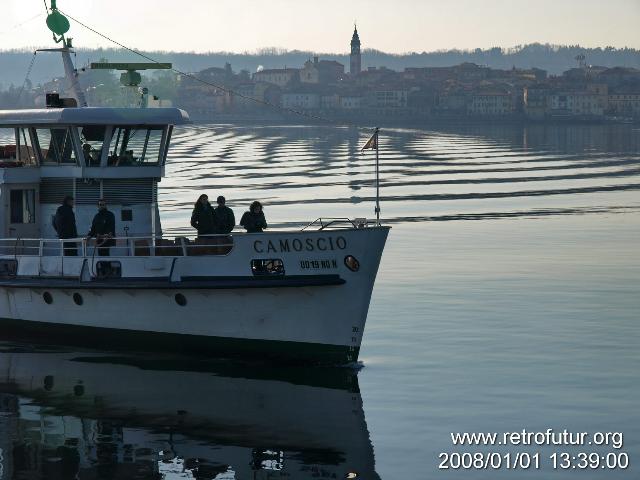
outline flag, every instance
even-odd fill
[[[378,148],[378,131],[377,128],[375,132],[372,136],[365,144],[361,150],[361,154],[365,150],[370,149],[377,150]]]

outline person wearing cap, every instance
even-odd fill
[[[229,234],[235,228],[235,217],[232,209],[226,206],[226,201],[224,196],[217,196],[217,202],[218,206],[214,209],[214,216],[215,234]]]
[[[53,226],[57,234],[59,239],[72,239],[78,236],[77,232],[75,215],[73,210],[74,198],[69,195],[64,197],[61,207],[59,206],[53,219]],[[63,242],[63,252],[65,256],[77,256],[77,247],[76,242]]]
[[[115,215],[107,209],[107,205],[105,199],[100,199],[98,203],[99,212],[94,217],[92,223],[91,228],[86,238],[96,238],[96,242],[97,252],[99,256],[110,256],[110,247],[115,246]]]

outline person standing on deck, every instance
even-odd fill
[[[96,238],[96,243],[97,251],[99,256],[110,256],[110,247],[115,246],[115,215],[107,209],[107,205],[105,199],[100,199],[98,203],[99,212],[94,217],[92,223],[91,228],[86,238]]]
[[[62,205],[57,210],[53,220],[53,226],[57,234],[59,239],[72,239],[78,237],[75,216],[73,210],[74,198],[69,195],[64,197]],[[63,242],[63,252],[65,256],[77,256],[77,246],[76,242]]]
[[[216,229],[214,212],[213,208],[209,202],[207,194],[201,194],[194,206],[191,218],[191,226],[197,230],[198,236],[215,234]]]
[[[235,217],[232,209],[226,206],[226,200],[224,196],[218,196],[217,201],[218,207],[214,208],[215,232],[217,234],[229,234],[235,226]]]
[[[247,233],[260,233],[267,228],[267,224],[261,203],[255,200],[251,205],[249,210],[243,214],[240,224],[242,226],[247,230]]]

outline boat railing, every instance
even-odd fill
[[[366,218],[357,218],[353,219],[337,217],[338,218],[325,218],[321,217],[308,224],[301,229],[302,231],[310,229],[324,230],[327,229],[342,229],[365,228],[369,225]]]
[[[94,238],[46,239],[22,238],[0,239],[0,255],[9,256],[37,256],[44,257],[67,256],[96,257],[101,256],[101,249],[109,248],[109,256],[121,257],[126,256],[137,257],[160,256],[207,256],[212,255],[221,256],[228,255],[234,249],[234,239],[232,234],[223,234],[219,235],[207,235],[191,238],[184,236],[178,236],[173,238],[146,236],[132,236],[111,238],[104,242],[98,241]]]
[[[49,257],[64,256],[101,257],[101,249],[109,248],[109,256],[122,257],[177,256],[201,256],[210,255],[221,256],[228,255],[234,248],[234,237],[246,235],[256,235],[240,233],[205,235],[195,237],[183,236],[177,236],[170,238],[162,235],[130,236],[110,238],[106,243],[96,242],[95,238],[80,237],[67,239],[47,238],[0,238],[0,256],[30,256]],[[331,218],[321,217],[303,227],[300,231],[312,231],[354,229],[368,228],[371,224],[364,218]]]

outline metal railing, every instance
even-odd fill
[[[228,255],[234,248],[234,235],[226,234],[221,235],[208,235],[192,238],[181,236],[171,238],[147,236],[119,237],[110,238],[108,242],[101,243],[94,238],[46,239],[21,238],[5,239],[0,239],[0,255],[6,256],[73,257],[97,257],[106,252],[101,249],[108,249],[109,256],[120,257],[128,256],[133,257],[163,256],[219,256]]]
[[[314,228],[318,230],[324,230],[330,228],[339,229],[343,229],[364,228],[368,227],[368,222],[366,218],[356,218],[352,220],[348,218],[323,218],[321,217],[308,224],[301,229],[301,231]]]
[[[75,256],[88,258],[101,256],[101,249],[108,249],[109,256],[124,257],[171,256],[175,257],[186,256],[203,256],[207,255],[220,256],[229,255],[235,246],[234,237],[240,237],[246,235],[257,235],[239,232],[231,234],[206,235],[194,237],[176,235],[171,238],[163,236],[131,236],[111,238],[107,244],[96,243],[96,238],[79,238],[62,239],[52,238],[0,238],[0,256],[31,256],[48,257]],[[328,229],[358,229],[370,227],[370,222],[365,218],[318,218],[298,231],[320,231]]]

